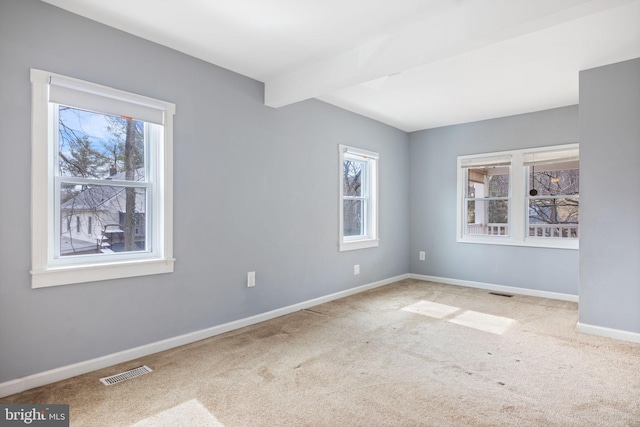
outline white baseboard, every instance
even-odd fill
[[[0,384],[0,398],[27,390],[121,363],[194,342],[265,321],[334,300],[366,291],[408,278],[408,273],[398,276],[349,289],[260,314],[246,318],[156,342],[93,359],[34,374],[29,376],[5,382]]]
[[[596,335],[604,337],[616,339],[636,343],[640,343],[640,333],[608,328],[604,327],[586,324],[578,322],[576,326],[576,331],[582,333]]]
[[[576,295],[537,290],[515,287],[479,282],[431,276],[415,274],[408,274],[409,278],[414,279],[466,287],[484,289],[493,291],[538,297],[575,302],[578,302],[578,296]]]

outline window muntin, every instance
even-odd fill
[[[145,97],[39,70],[32,70],[31,78],[33,90],[32,141],[32,287],[38,287],[169,272],[173,271],[172,244],[172,142],[174,105]],[[76,227],[68,226],[75,215]]]
[[[339,145],[340,161],[340,221],[339,246],[340,250],[347,250],[378,246],[377,229],[377,170],[378,154],[370,151]]]
[[[458,157],[458,203],[457,240],[463,242],[552,247],[578,249],[579,189],[579,157],[578,144],[567,145]]]

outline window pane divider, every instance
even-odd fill
[[[469,198],[465,198],[465,200],[470,201],[483,201],[502,200],[507,200],[511,199],[507,196],[501,196],[499,197],[484,197]]]
[[[544,195],[542,196],[527,196],[529,200],[536,200],[555,199],[579,199],[579,195],[550,195],[546,196]]]
[[[55,179],[61,184],[93,185],[100,186],[129,187],[130,188],[150,188],[152,184],[144,181],[111,180],[105,179],[76,178],[78,177],[63,177],[59,176]]]

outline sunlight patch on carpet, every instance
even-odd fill
[[[428,301],[421,300],[421,301],[401,309],[404,311],[420,314],[439,319],[441,319],[460,310],[460,308]]]
[[[504,333],[514,322],[514,320],[510,318],[486,314],[470,310],[469,310],[462,313],[454,318],[449,320],[449,322],[500,335]]]
[[[224,425],[218,421],[216,417],[212,414],[196,399],[192,399],[174,407],[151,416],[133,424],[133,427],[159,427],[192,426],[215,427],[224,427]]]

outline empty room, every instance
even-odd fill
[[[0,425],[149,426],[640,426],[640,0],[324,0],[192,0],[186,1],[0,0],[0,189]]]

